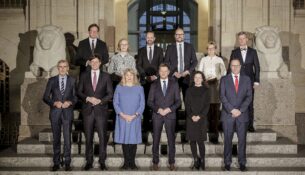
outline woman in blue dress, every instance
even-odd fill
[[[135,163],[135,157],[137,148],[137,144],[142,143],[141,123],[142,115],[145,105],[144,91],[142,86],[140,86],[136,73],[133,69],[128,68],[123,72],[122,79],[119,85],[116,87],[114,95],[113,103],[116,114],[115,132],[115,136],[114,141],[119,144],[122,144],[123,153],[124,157],[124,165],[120,168],[125,170],[129,168],[133,170],[137,170],[138,169]]]

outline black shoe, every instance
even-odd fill
[[[199,158],[195,158],[194,160],[194,164],[192,168],[194,171],[194,169],[199,170],[200,168],[201,160]]]
[[[60,165],[54,165],[51,170],[52,171],[58,171],[60,169]]]
[[[205,159],[202,159],[201,162],[201,169],[204,170],[205,170]]]
[[[231,169],[230,165],[225,165],[224,169],[226,170],[224,171],[230,171]]]
[[[91,169],[92,168],[93,168],[92,164],[88,163],[87,163],[84,168],[85,171],[87,171]]]
[[[245,171],[247,170],[245,165],[240,164],[240,171],[244,172]]]
[[[249,126],[248,129],[249,132],[255,132],[255,130],[253,126]]]
[[[213,144],[219,144],[219,143],[218,139],[212,139],[211,142]]]
[[[122,167],[119,168],[122,170],[128,170],[129,167],[128,164],[124,163]]]
[[[106,163],[101,163],[100,165],[100,169],[103,171],[108,170],[108,169],[105,164]]]
[[[131,164],[133,165],[130,165],[131,170],[138,170],[138,166],[137,168],[136,164]]]
[[[72,171],[72,169],[70,165],[65,165],[65,171]]]

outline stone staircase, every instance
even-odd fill
[[[11,148],[0,152],[0,175],[13,174],[30,174],[28,175],[40,174],[100,174],[97,155],[95,158],[94,168],[88,172],[82,171],[85,161],[84,155],[85,149],[84,138],[83,134],[75,131],[73,133],[72,156],[72,162],[73,172],[58,171],[54,173],[49,171],[52,164],[52,134],[50,129],[45,129],[39,133],[38,139],[30,138],[22,141],[17,145],[16,149]],[[220,143],[216,145],[206,142],[206,171],[192,171],[190,168],[193,163],[189,144],[184,141],[183,132],[178,132],[176,138],[176,164],[179,170],[175,172],[171,172],[167,169],[166,140],[166,134],[162,133],[162,142],[160,151],[163,155],[160,156],[161,171],[158,172],[150,171],[152,157],[151,148],[152,139],[151,134],[144,135],[148,142],[138,145],[136,163],[141,168],[137,171],[119,171],[119,167],[123,164],[121,145],[113,143],[112,132],[109,132],[108,146],[107,149],[108,157],[106,163],[110,169],[103,174],[185,174],[189,173],[196,174],[202,174],[206,173],[213,174],[229,174],[222,170],[223,164],[223,139],[221,134],[219,139]],[[233,156],[232,173],[237,174],[305,174],[305,148],[297,145],[286,138],[278,137],[276,131],[259,129],[254,133],[248,133],[247,142],[247,162],[248,172],[240,172],[238,169],[237,158]],[[94,137],[94,142],[98,144],[98,138],[96,133]],[[236,135],[234,135],[234,143],[237,141]]]

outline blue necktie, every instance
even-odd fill
[[[163,85],[162,90],[164,97],[166,95],[167,85],[166,87],[166,82],[167,81],[163,80]]]

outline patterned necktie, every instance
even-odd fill
[[[237,94],[238,92],[238,87],[239,85],[238,76],[234,76],[235,78],[235,90]]]
[[[60,90],[62,95],[64,95],[65,88],[64,87],[64,78],[61,78],[61,83]]]
[[[93,74],[93,83],[92,84],[94,92],[96,90],[97,82],[97,77],[96,72],[93,72],[94,76]]]
[[[152,49],[153,48],[149,47],[149,60],[150,64],[152,60]]]
[[[94,51],[95,49],[94,44],[94,40],[92,40],[91,47],[92,55],[94,55]]]
[[[179,56],[180,64],[179,71],[180,73],[184,71],[184,65],[182,53],[182,44],[179,44]]]
[[[166,85],[166,81],[164,79],[163,82],[162,90],[164,97],[166,94],[167,86]]]

